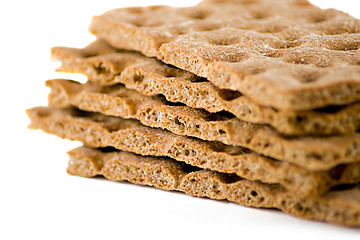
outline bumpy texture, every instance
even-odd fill
[[[162,63],[155,59],[146,57],[134,52],[116,50],[102,41],[99,40],[82,49],[59,47],[52,48],[52,59],[60,60],[62,64],[58,71],[73,72],[85,74],[92,82],[102,85],[111,85],[121,83],[130,89],[134,89],[143,94],[152,96],[162,94],[169,102],[181,102],[190,107],[204,109],[211,113],[225,111],[232,113],[239,119],[253,123],[269,124],[279,132],[286,135],[321,135],[344,134],[355,132],[360,126],[360,102],[346,106],[334,106],[321,109],[304,111],[285,111],[259,105],[245,96],[240,94],[240,92],[220,89],[211,83],[190,73]]]
[[[178,188],[180,181],[186,174],[184,171],[184,164],[168,158],[145,157],[126,152],[107,149],[98,150],[85,147],[79,147],[68,152],[71,158],[67,171],[69,174],[78,175],[84,177],[92,177],[98,175],[102,175],[107,178],[113,180],[126,180],[130,182],[146,185],[150,185],[159,188],[167,190],[173,190]]]
[[[310,4],[305,0],[209,0],[192,7],[180,8],[161,6],[128,8],[111,10],[100,16],[94,17],[89,30],[98,37],[105,40],[113,46],[119,48],[137,50],[148,56],[156,57],[164,62],[189,71],[206,78],[220,88],[239,91],[260,104],[286,110],[306,110],[331,105],[347,104],[360,99],[360,50],[360,21],[342,12],[333,9],[323,10]]]
[[[245,122],[232,118],[228,119],[225,117],[217,115],[212,115],[183,106],[171,106],[163,104],[160,100],[153,100],[148,106],[146,103],[138,104],[144,100],[144,96],[140,96],[133,98],[137,93],[131,92],[126,96],[127,89],[120,87],[111,94],[80,92],[79,97],[76,97],[77,93],[82,89],[81,85],[74,82],[62,82],[75,85],[67,90],[63,86],[56,87],[54,82],[47,82],[55,87],[50,96],[50,103],[59,107],[64,107],[73,104],[84,110],[95,111],[127,118],[138,118],[144,123],[150,126],[159,127],[168,129],[177,134],[196,137],[208,141],[219,141],[226,144],[237,145],[248,148],[261,154],[281,160],[292,162],[304,167],[318,170],[335,166],[337,164],[356,161],[360,158],[359,154],[360,148],[359,140],[360,134],[358,133],[342,136],[286,138],[267,126],[263,125],[257,125]]]
[[[279,183],[295,193],[299,198],[310,195],[316,195],[324,192],[333,186],[343,183],[357,183],[360,179],[360,164],[356,163],[338,166],[326,171],[309,171],[292,164],[275,160],[261,156],[244,148],[224,145],[217,142],[208,142],[184,136],[179,136],[164,130],[148,128],[133,120],[128,120],[106,116],[94,113],[84,112],[72,108],[64,109],[55,109],[44,107],[39,107],[28,110],[28,114],[32,122],[30,126],[61,137],[80,141],[90,147],[113,147],[121,150],[128,151],[143,155],[162,156],[170,157],[194,166],[211,169],[221,172],[234,173],[241,177],[252,180],[258,180],[269,183]]]
[[[57,79],[47,81],[47,85],[52,88],[49,97],[49,104],[55,107],[60,108],[75,106],[80,109],[85,111],[96,112],[117,117],[138,119],[143,124],[147,126],[166,129],[176,134],[188,136],[192,136],[209,141],[218,141],[229,144],[235,144],[243,146],[262,153],[256,142],[252,146],[242,139],[244,136],[259,135],[260,139],[267,134],[270,148],[282,142],[286,151],[290,150],[286,147],[291,145],[291,141],[278,135],[276,132],[266,126],[252,125],[241,121],[235,118],[225,117],[221,115],[211,114],[184,106],[175,106],[168,103],[163,99],[159,97],[149,97],[142,95],[135,91],[126,89],[124,86],[120,85],[108,87],[102,87],[91,83],[83,84],[68,80]],[[295,151],[305,150],[314,143],[316,148],[320,148],[329,138],[315,138],[304,137],[291,139],[293,142],[297,142],[294,147]],[[335,145],[340,144],[347,136],[339,136],[332,139],[337,139],[334,143]],[[301,144],[303,149],[295,149]],[[274,157],[273,153],[270,150],[270,156]],[[281,155],[276,155],[278,159]]]
[[[68,173],[85,177],[90,177],[98,175],[103,175],[106,179],[121,181],[128,181],[137,184],[150,185],[161,189],[181,191],[193,196],[208,197],[214,199],[225,199],[239,203],[246,206],[269,208],[277,208],[293,215],[305,218],[330,222],[343,225],[356,226],[360,226],[360,190],[359,186],[354,186],[347,189],[332,190],[321,196],[308,198],[299,202],[293,195],[280,186],[275,184],[266,184],[245,180],[232,175],[213,171],[194,168],[175,161],[170,159],[151,157],[144,157],[129,153],[110,150],[93,149],[86,147],[81,147],[68,152],[70,159],[68,167]]]
[[[229,145],[225,145],[219,142],[210,142],[185,136],[177,135],[165,130],[146,127],[135,120],[127,120],[120,118],[107,116],[97,113],[84,112],[74,108],[65,109],[61,109],[42,107],[36,107],[27,111],[32,121],[31,126],[46,130],[62,136],[67,136],[75,140],[83,139],[89,143],[85,143],[94,147],[113,146],[117,148],[125,143],[130,143],[138,145],[144,144],[145,146],[150,143],[145,139],[153,139],[150,142],[157,143],[159,147],[150,148],[154,151],[165,151],[165,148],[169,148],[169,152],[176,151],[176,147],[182,142],[192,142],[196,140],[197,144],[215,143],[219,146],[228,147],[231,149],[242,149],[245,147],[263,155],[295,164],[310,170],[327,170],[340,164],[358,162],[360,161],[360,153],[359,134],[344,136],[321,138],[313,138],[287,139],[280,136],[275,132],[270,129],[262,128],[249,127],[245,124],[241,130],[238,141],[242,146]],[[136,137],[136,133],[145,133],[150,136]],[[233,130],[234,134],[239,130],[238,128]],[[123,138],[132,140],[122,140]]]

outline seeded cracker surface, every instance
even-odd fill
[[[90,29],[93,34],[118,48],[137,50],[148,56],[156,57],[167,63],[189,71],[206,78],[221,88],[239,91],[261,105],[273,106],[278,109],[304,110],[317,108],[329,105],[347,104],[360,99],[360,68],[359,64],[360,30],[360,21],[338,10],[323,10],[304,0],[229,0],[225,1],[209,0],[192,7],[180,8],[161,6],[115,9],[93,18]]]
[[[152,96],[162,94],[169,102],[181,102],[192,108],[200,108],[212,113],[226,111],[231,113],[238,118],[245,121],[255,123],[268,124],[275,128],[278,132],[287,135],[321,135],[346,134],[355,132],[360,127],[360,103],[355,103],[347,106],[331,107],[321,109],[304,111],[286,111],[260,105],[238,92],[220,89],[205,79],[162,63],[154,59],[145,57],[137,53],[115,49],[99,40],[82,49],[59,47],[52,48],[52,59],[60,60],[62,64],[58,71],[82,73],[86,75],[90,81],[102,85],[112,85],[120,83],[125,84],[126,88],[133,89],[146,95]]]
[[[358,185],[347,189],[333,190],[319,197],[311,197],[305,200],[299,202],[290,194],[280,186],[275,184],[271,185],[242,179],[218,172],[188,167],[181,163],[165,158],[143,157],[129,153],[108,150],[106,152],[85,147],[82,147],[69,151],[70,159],[68,169],[70,174],[86,177],[101,175],[111,180],[128,181],[138,184],[150,185],[158,188],[181,191],[187,194],[196,196],[207,197],[215,199],[225,199],[239,203],[246,206],[272,208],[277,208],[294,215],[309,219],[314,219],[352,226],[360,226],[360,221],[359,215],[360,207],[360,191]]]

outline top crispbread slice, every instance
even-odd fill
[[[162,6],[116,9],[94,17],[89,30],[98,37],[118,48],[138,50],[147,56],[154,56],[167,63],[192,72],[209,80],[220,88],[238,90],[260,104],[286,110],[305,110],[331,105],[346,104],[360,99],[360,59],[359,55],[360,39],[360,21],[342,12],[331,9],[323,10],[312,5],[304,0],[233,0],[223,1],[209,0],[192,7],[180,8]]]
[[[62,64],[58,71],[81,73],[86,75],[90,81],[102,85],[113,85],[119,83],[125,84],[127,88],[135,90],[143,94],[152,96],[162,94],[169,102],[181,102],[192,108],[200,108],[212,112],[228,111],[241,120],[253,123],[269,124],[279,132],[286,135],[328,135],[353,133],[360,125],[360,103],[356,103],[346,106],[331,107],[323,109],[304,111],[285,111],[259,105],[245,96],[236,91],[222,90],[204,79],[190,73],[162,63],[155,59],[146,57],[135,52],[116,50],[102,41],[98,40],[82,49],[59,47],[52,48],[52,58],[61,61]]]
[[[226,174],[213,171],[188,167],[180,162],[167,158],[149,157],[145,157],[125,152],[117,151],[94,149],[86,147],[81,147],[69,151],[70,160],[68,167],[68,173],[85,177],[90,177],[98,175],[102,175],[108,179],[119,181],[127,181],[138,184],[148,185],[167,190],[176,190],[184,192],[191,195],[198,196],[207,197],[215,199],[226,199],[247,206],[269,208],[277,208],[294,215],[305,218],[326,221],[338,224],[354,226],[360,226],[360,208],[359,204],[360,196],[359,186],[355,186],[348,189],[332,190],[320,196],[314,196],[298,201],[291,192],[286,191],[283,187],[277,184],[264,184],[259,182],[242,179],[229,174]]]

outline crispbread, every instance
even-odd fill
[[[235,173],[239,176],[252,180],[259,180],[270,183],[280,183],[300,197],[319,194],[340,183],[354,183],[359,182],[360,178],[359,170],[360,164],[356,163],[338,166],[328,170],[315,172],[303,169],[295,165],[261,156],[244,148],[224,145],[218,142],[209,142],[174,134],[164,130],[145,127],[135,120],[127,120],[94,113],[84,112],[72,108],[62,109],[55,109],[47,107],[39,107],[28,110],[28,114],[32,121],[30,127],[73,140],[78,140],[91,147],[106,147],[110,146],[121,150],[128,151],[143,155],[164,156],[173,158],[201,168],[207,168],[226,173]],[[310,164],[304,164],[307,168]]]
[[[53,133],[62,136],[67,136],[75,140],[86,141],[86,144],[95,147],[112,146],[123,150],[124,144],[131,143],[140,146],[150,144],[156,144],[150,149],[156,152],[160,150],[165,152],[165,144],[169,151],[178,152],[177,147],[190,142],[197,141],[197,144],[205,144],[210,142],[196,139],[185,136],[177,135],[165,130],[146,127],[135,120],[127,120],[95,113],[85,112],[75,109],[59,109],[53,108],[40,107],[27,110],[29,116],[32,120],[32,127],[41,128],[46,131],[56,131]],[[323,138],[313,138],[309,137],[297,139],[287,139],[280,136],[270,129],[265,129],[253,127],[248,129],[246,123],[239,137],[238,141],[242,141],[242,146],[226,145],[216,142],[220,146],[238,149],[248,148],[258,153],[298,165],[306,169],[313,170],[327,170],[340,164],[358,162],[360,161],[359,148],[359,134],[344,136],[338,136]],[[146,134],[138,138],[136,134]],[[154,152],[149,155],[157,155]],[[128,139],[124,142],[122,138]],[[153,140],[149,142],[144,139]],[[154,147],[158,145],[160,149]]]
[[[90,177],[98,175],[102,175],[107,179],[119,181],[127,181],[138,184],[149,185],[159,188],[169,190],[178,190],[190,195],[196,196],[207,197],[215,199],[225,199],[239,203],[246,206],[269,208],[277,208],[289,213],[303,218],[321,220],[343,225],[356,226],[360,226],[360,189],[358,185],[346,190],[333,190],[319,197],[311,197],[304,199],[300,202],[292,197],[292,193],[287,192],[284,188],[279,185],[273,184],[266,184],[246,180],[227,174],[201,169],[188,168],[183,164],[170,159],[151,157],[144,157],[129,153],[114,151],[102,151],[98,149],[93,149],[85,147],[79,147],[68,152],[70,159],[68,167],[68,173],[85,177]]]
[[[360,68],[359,64],[360,30],[360,21],[344,13],[333,9],[323,10],[304,0],[258,0],[248,1],[234,0],[222,1],[210,0],[193,7],[177,8],[161,6],[116,9],[94,17],[89,30],[99,38],[104,39],[114,47],[137,50],[148,56],[156,57],[167,63],[192,72],[207,79],[221,88],[240,91],[259,104],[285,110],[306,110],[331,105],[346,104],[360,100]]]
[[[295,163],[303,167],[312,169],[309,165],[316,165],[320,162],[327,162],[327,167],[332,167],[338,164],[355,161],[359,158],[357,154],[358,150],[359,133],[341,136],[321,137],[310,137],[286,138],[267,126],[247,123],[234,118],[229,118],[219,115],[211,115],[205,112],[183,106],[176,106],[168,105],[156,98],[148,99],[144,96],[121,86],[104,88],[91,84],[84,86],[72,81],[60,80],[46,82],[54,88],[49,96],[49,102],[56,107],[67,107],[73,105],[85,111],[98,112],[119,117],[139,119],[144,124],[148,126],[168,129],[176,134],[195,137],[209,141],[219,141],[226,144],[246,147],[261,154],[278,159]],[[324,170],[324,164],[320,169]]]
[[[84,177],[92,177],[98,175],[102,175],[107,178],[113,180],[126,180],[130,182],[146,185],[150,185],[159,188],[167,190],[176,190],[181,180],[186,174],[184,170],[184,164],[168,158],[153,157],[147,156],[146,157],[127,152],[113,150],[100,150],[87,147],[79,147],[68,152],[71,158],[67,170],[68,174],[78,175]]]
[[[304,135],[308,134],[315,135],[345,134],[355,132],[360,126],[360,103],[355,103],[349,106],[337,107],[312,111],[284,111],[262,106],[257,104],[238,92],[218,89],[215,85],[188,72],[169,66],[151,58],[147,58],[135,52],[119,51],[111,47],[102,41],[99,40],[82,49],[59,47],[52,48],[52,59],[60,60],[62,64],[58,71],[83,73],[94,83],[105,85],[121,83],[125,84],[127,88],[134,89],[144,94],[152,96],[162,94],[169,102],[181,102],[192,108],[202,108],[210,112],[228,111],[240,119],[249,122],[255,123],[270,124],[279,132],[286,135]]]

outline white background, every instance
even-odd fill
[[[360,230],[345,228],[317,222],[302,220],[271,210],[261,210],[243,207],[229,202],[195,198],[178,193],[168,192],[126,183],[119,183],[98,179],[88,179],[66,175],[67,157],[65,152],[81,144],[62,139],[25,128],[29,122],[23,110],[34,106],[46,105],[48,90],[44,85],[45,80],[58,77],[70,77],[62,74],[53,71],[58,64],[50,61],[49,49],[53,46],[83,47],[95,38],[86,32],[92,16],[113,8],[136,5],[168,4],[178,6],[194,5],[195,1],[167,1],[163,0],[143,1],[27,1],[23,1],[8,1],[0,6],[0,53],[1,87],[0,99],[1,113],[0,121],[1,147],[0,202],[0,239],[122,239],[127,238],[134,239],[147,238],[154,239],[205,238],[226,237],[252,239],[360,239]],[[332,1],[320,0],[311,1],[323,7],[334,7],[349,12],[356,17],[360,17],[359,1],[355,0]],[[78,79],[82,76],[71,77]]]

